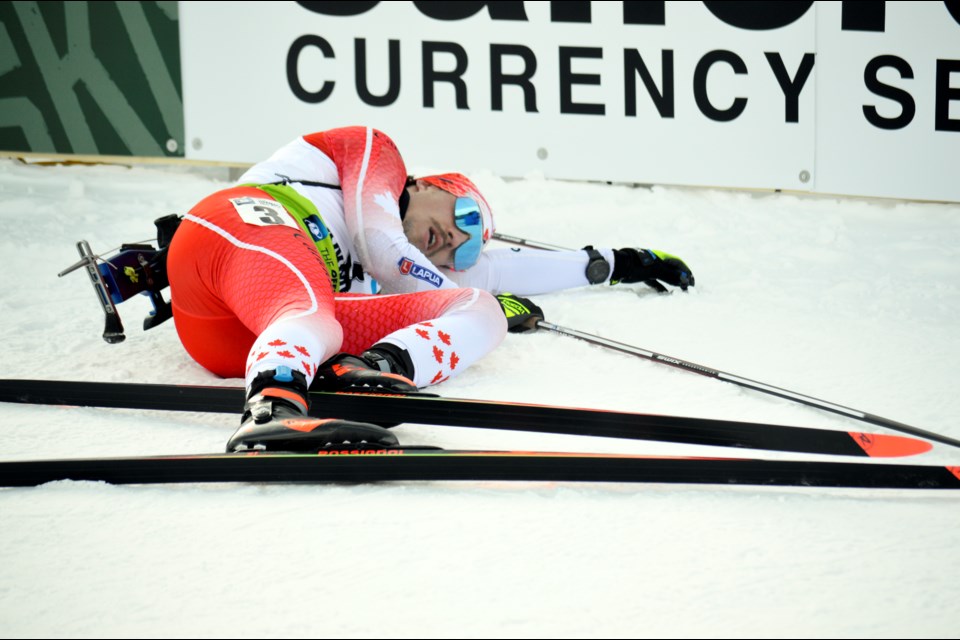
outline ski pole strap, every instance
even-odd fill
[[[508,331],[514,333],[523,333],[536,330],[538,321],[542,321],[544,317],[542,309],[529,299],[505,292],[496,296],[506,317],[508,325]]]

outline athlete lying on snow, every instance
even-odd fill
[[[228,451],[256,448],[314,451],[328,444],[365,441],[385,445],[397,443],[394,434],[378,426],[337,419],[308,418],[308,388],[339,389],[362,386],[403,392],[435,384],[461,372],[501,343],[508,329],[505,312],[518,327],[540,310],[524,299],[502,294],[504,305],[493,295],[509,291],[522,296],[605,282],[639,282],[655,278],[684,289],[695,284],[691,270],[676,256],[642,249],[560,251],[516,250],[482,251],[495,229],[490,206],[469,178],[453,173],[410,179],[398,150],[389,136],[368,127],[350,127],[309,134],[293,141],[244,173],[238,186],[209,195],[189,211],[173,237],[167,259],[173,314],[179,337],[189,354],[206,369],[225,377],[245,377],[248,398],[240,427],[227,444]]]

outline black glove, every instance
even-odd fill
[[[541,308],[528,299],[508,293],[503,293],[496,296],[507,318],[509,332],[521,333],[535,330],[537,321],[545,319]]]
[[[660,290],[666,291],[657,281],[661,280],[673,286],[679,286],[683,291],[696,284],[691,270],[679,257],[659,251],[644,249],[625,248],[625,249],[614,250],[615,258],[611,284],[616,284],[621,282],[630,283],[653,280],[651,285]]]

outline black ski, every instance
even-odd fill
[[[751,485],[909,489],[960,489],[960,467],[838,462],[678,457],[502,451],[463,451],[414,449],[317,454],[252,453],[185,456],[20,461],[0,462],[0,486],[34,486],[56,480],[104,481],[115,484],[152,484],[218,482],[301,482],[460,481],[542,481]]]
[[[516,403],[444,398],[421,394],[407,396],[311,392],[311,413],[319,417],[337,417],[384,424],[413,423],[574,435],[581,435],[807,453],[857,456],[890,457],[920,454],[932,447],[925,441],[909,437],[734,421],[572,408]],[[240,413],[243,402],[243,389],[233,387],[0,379],[0,401],[12,402],[140,409]]]

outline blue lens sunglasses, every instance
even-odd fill
[[[454,251],[453,269],[459,271],[463,271],[475,265],[478,260],[483,247],[483,220],[478,203],[471,197],[457,197],[454,208],[454,217],[457,228],[470,237]]]

